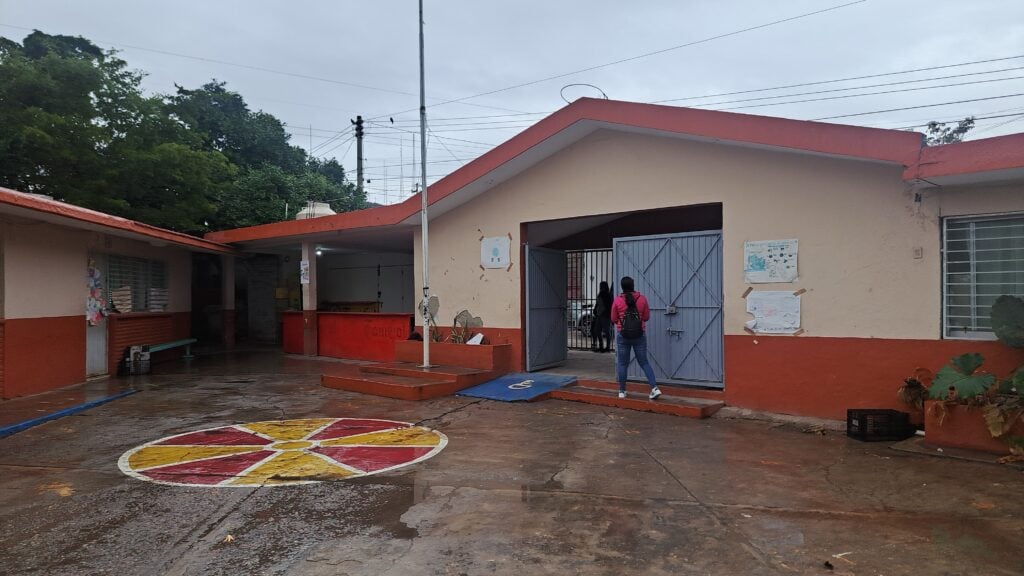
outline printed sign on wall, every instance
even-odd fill
[[[746,328],[760,334],[793,334],[800,330],[801,322],[801,297],[791,292],[781,291],[753,291],[746,298],[746,311],[755,317],[745,323]]]
[[[481,240],[481,265],[485,268],[499,268],[503,269],[508,268],[510,261],[510,253],[511,239],[507,236],[502,236],[498,237],[486,237]]]
[[[744,243],[744,275],[746,283],[784,283],[793,282],[797,279],[798,239],[787,239],[785,240],[757,241],[749,241]]]
[[[301,260],[300,263],[300,284],[310,284],[309,265],[309,260]]]

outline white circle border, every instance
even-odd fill
[[[258,484],[204,484],[166,481],[153,479],[133,469],[129,464],[130,457],[144,448],[161,445],[157,443],[196,433],[228,428],[233,428],[243,431],[237,427],[251,424],[261,424],[291,422],[298,420],[332,420],[317,430],[323,429],[343,420],[375,421],[396,424],[394,428],[364,433],[384,432],[394,429],[419,427],[429,431],[439,437],[439,442],[428,453],[406,462],[371,472],[355,473],[349,476],[341,477],[336,480],[346,480],[379,474],[399,469],[419,463],[435,456],[447,446],[448,437],[440,431],[406,422],[375,418],[363,418],[343,417],[341,418],[303,418],[249,422],[237,424],[230,424],[189,431],[157,439],[130,449],[122,454],[118,460],[118,468],[126,475],[139,480],[160,485],[179,487],[225,488],[245,488],[278,487],[324,483],[327,480],[299,480],[283,482]],[[221,481],[229,482],[231,478]],[[237,479],[243,476],[232,476]]]

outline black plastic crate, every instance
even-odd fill
[[[909,413],[889,409],[847,409],[847,436],[863,441],[896,441],[903,440],[915,435],[916,429],[909,421]]]

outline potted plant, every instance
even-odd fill
[[[967,353],[955,357],[932,377],[926,370],[918,370],[914,377],[908,378],[898,392],[900,399],[913,406],[919,406],[926,389],[925,410],[926,442],[936,445],[980,450],[1008,455],[1001,461],[1024,460],[1024,366],[1018,368],[1003,379],[985,370],[983,355],[976,353]],[[1001,296],[993,305],[991,314],[993,330],[1000,341],[1013,348],[1024,348],[1024,300],[1011,296]]]

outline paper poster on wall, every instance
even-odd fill
[[[755,241],[744,242],[744,275],[746,283],[780,283],[793,282],[797,279],[798,239],[787,239],[785,240]]]
[[[510,260],[510,255],[511,239],[507,236],[501,236],[497,237],[486,237],[481,240],[481,265],[485,268],[499,268],[503,269],[508,268]]]
[[[301,260],[300,263],[300,284],[310,284],[309,265],[309,260]]]
[[[755,317],[746,322],[745,326],[756,333],[769,334],[792,334],[800,330],[801,318],[801,298],[788,291],[753,291],[746,298],[746,311]]]

